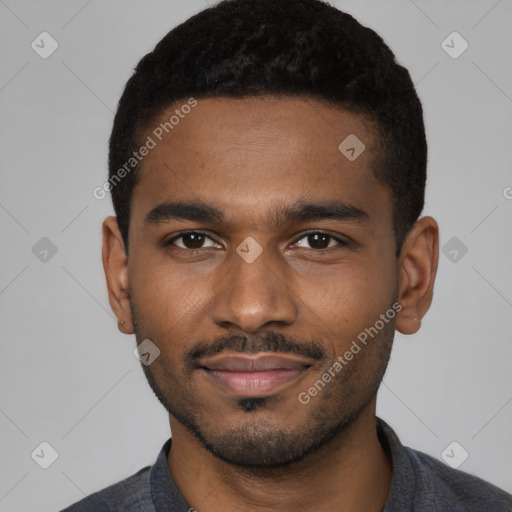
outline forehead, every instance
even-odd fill
[[[376,157],[376,139],[371,127],[358,115],[339,108],[330,107],[311,99],[263,97],[238,99],[225,98],[209,99],[198,99],[195,108],[181,108],[188,100],[176,103],[164,111],[147,128],[143,141],[151,139],[154,146],[141,162],[139,183],[135,188],[132,201],[132,219],[141,218],[158,204],[186,198],[212,204],[224,211],[226,219],[244,217],[256,227],[260,214],[268,221],[268,211],[284,204],[299,201],[338,200],[360,209],[367,208],[371,214],[390,207],[388,190],[373,177],[372,166]]]

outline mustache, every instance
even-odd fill
[[[185,350],[184,358],[185,362],[189,368],[197,367],[197,361],[202,358],[213,356],[225,351],[232,352],[249,353],[264,352],[287,353],[299,355],[318,361],[327,358],[327,354],[320,344],[314,341],[304,342],[292,337],[286,337],[280,333],[270,331],[255,337],[248,337],[244,335],[233,335],[220,338],[213,342],[199,342],[194,347],[190,347]]]

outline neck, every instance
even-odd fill
[[[227,512],[245,510],[253,512],[276,510],[284,512],[294,512],[298,509],[302,510],[353,512],[382,512],[391,486],[392,469],[391,458],[379,442],[376,429],[374,400],[361,413],[355,421],[326,445],[297,463],[282,468],[241,468],[227,463],[215,457],[181,424],[174,417],[170,417],[173,442],[167,460],[169,469],[178,488],[187,502],[199,512]]]

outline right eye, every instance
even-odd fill
[[[165,245],[174,245],[179,248],[188,251],[197,251],[205,248],[207,249],[215,246],[210,246],[204,247],[203,244],[207,239],[216,244],[209,236],[202,232],[198,231],[189,231],[187,232],[183,232],[178,235],[167,241]],[[181,245],[174,242],[181,239]]]

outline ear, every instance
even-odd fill
[[[437,270],[439,254],[439,230],[437,222],[431,217],[422,217],[415,223],[404,242],[399,260],[398,289],[398,301],[402,306],[396,321],[396,329],[403,334],[412,334],[418,331],[421,325],[421,320],[430,307],[432,300],[434,283]]]
[[[129,295],[127,259],[124,244],[116,218],[112,216],[108,216],[103,222],[102,229],[102,236],[103,240],[102,249],[102,259],[107,285],[110,306],[118,319],[118,328],[122,333],[129,334],[133,334],[134,330],[131,314]]]

